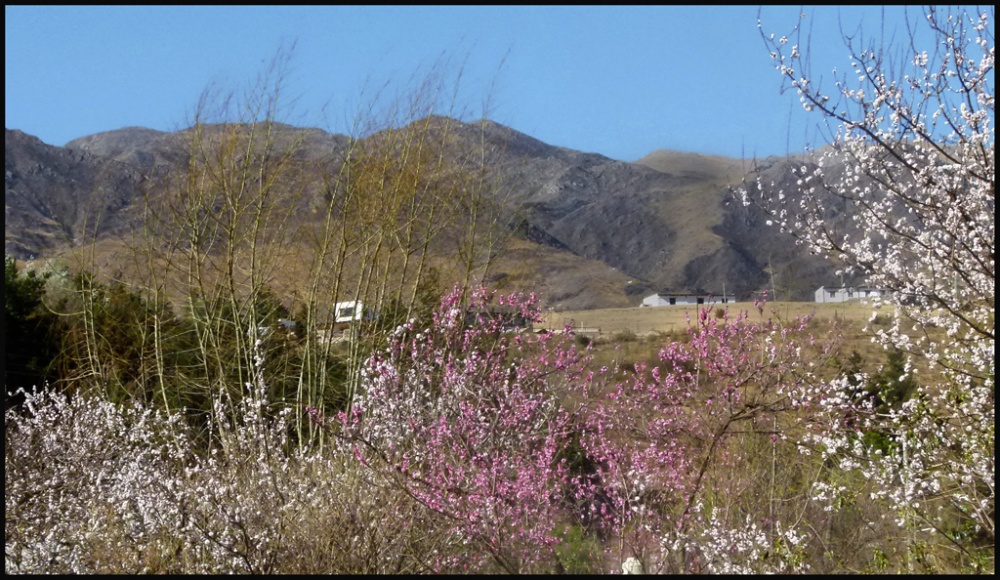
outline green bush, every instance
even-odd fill
[[[638,338],[636,334],[630,329],[626,329],[614,335],[613,340],[620,343],[626,343],[635,342]]]
[[[559,564],[562,568],[562,572],[568,574],[593,574],[602,572],[600,567],[602,550],[599,540],[586,532],[581,525],[572,525],[561,530],[562,542],[556,546],[556,552]]]
[[[58,351],[55,328],[58,321],[44,306],[42,301],[45,291],[47,275],[39,276],[33,270],[19,274],[15,259],[8,255],[5,259],[4,324],[5,354],[4,377],[5,390],[9,392],[21,387],[42,386],[56,379],[53,362]],[[12,404],[11,398],[7,397],[7,407]]]

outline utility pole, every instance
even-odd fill
[[[769,253],[768,264],[768,272],[770,277],[771,295],[771,300],[777,301],[777,297],[775,288],[774,283],[774,274],[772,265],[771,260],[771,256]]]

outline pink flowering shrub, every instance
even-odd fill
[[[342,415],[344,443],[363,465],[379,473],[390,475],[418,503],[447,518],[459,549],[439,557],[443,569],[525,572],[554,557],[555,531],[564,507],[565,490],[572,486],[570,470],[559,455],[570,439],[571,413],[561,405],[557,394],[582,376],[583,362],[569,342],[549,334],[536,334],[517,330],[514,322],[540,320],[535,296],[498,295],[483,288],[467,294],[457,290],[444,297],[430,327],[420,331],[411,323],[399,327],[387,351],[373,355],[364,376],[364,393],[357,398],[349,414]]]
[[[713,512],[710,518],[696,516],[707,496],[750,494],[740,478],[725,481],[734,488],[705,490],[723,481],[719,474],[743,461],[746,438],[774,444],[795,426],[804,391],[815,382],[810,358],[827,352],[806,333],[807,320],[750,322],[748,313],[715,317],[703,310],[684,341],[665,344],[655,361],[628,369],[585,370],[585,362],[569,343],[550,335],[509,332],[509,316],[538,319],[532,297],[500,296],[480,288],[464,303],[459,291],[446,296],[429,329],[401,326],[388,349],[370,359],[364,382],[366,389],[349,413],[341,415],[341,447],[370,471],[392,480],[422,506],[446,518],[460,548],[441,555],[441,570],[537,571],[554,564],[554,548],[563,539],[555,532],[576,523],[605,540],[604,566],[614,569],[627,557],[638,557],[649,571],[702,569],[701,549],[718,550],[718,542],[751,517],[761,520],[753,541],[800,542],[786,552],[798,558],[806,544],[803,534],[775,519],[767,523],[758,513]],[[805,568],[804,564],[753,563],[756,552],[748,551],[744,563],[734,563],[731,569],[788,570]],[[477,316],[501,306],[508,317]]]
[[[587,427],[583,445],[599,468],[598,475],[584,482],[581,494],[605,499],[591,504],[592,520],[619,537],[619,562],[630,555],[641,558],[647,570],[692,571],[698,548],[696,537],[704,537],[705,527],[722,529],[731,524],[718,518],[692,518],[694,505],[700,505],[711,477],[714,496],[738,495],[745,479],[719,480],[717,474],[746,460],[747,439],[765,442],[787,437],[786,429],[795,424],[802,400],[794,395],[816,381],[811,357],[822,356],[828,346],[816,343],[806,331],[808,318],[785,324],[769,319],[763,322],[751,322],[746,311],[731,318],[728,310],[718,319],[705,307],[689,330],[688,340],[668,343],[659,352],[657,361],[638,365],[603,392],[589,384],[588,411],[581,416]],[[698,519],[702,535],[688,533]],[[674,549],[682,537],[685,550]],[[771,529],[781,526],[773,521]]]

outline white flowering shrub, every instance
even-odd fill
[[[5,415],[5,572],[86,573],[110,568],[122,572],[142,572],[142,562],[168,557],[154,552],[170,547],[172,531],[184,529],[184,517],[177,504],[169,500],[170,489],[182,475],[180,468],[189,461],[189,445],[176,417],[172,418],[141,408],[123,409],[107,401],[46,391],[25,394],[24,415],[9,409]]]
[[[777,225],[814,250],[842,262],[842,272],[864,275],[866,285],[887,292],[874,305],[894,317],[890,326],[871,329],[874,340],[888,349],[898,349],[923,362],[916,392],[899,408],[877,408],[852,380],[837,380],[813,395],[823,402],[817,419],[826,425],[802,441],[804,449],[816,451],[844,470],[861,472],[872,484],[871,496],[893,512],[912,555],[929,542],[939,541],[970,569],[982,571],[993,566],[995,479],[995,341],[994,337],[995,145],[993,75],[995,52],[992,8],[978,11],[932,7],[923,10],[922,23],[910,24],[911,42],[901,48],[849,39],[852,71],[834,76],[833,92],[827,92],[811,71],[799,29],[784,37],[761,33],[786,87],[797,92],[805,108],[825,116],[832,133],[831,144],[791,171],[796,194],[760,180],[744,190],[744,199],[765,209]],[[836,501],[849,491],[821,485],[816,488],[816,500]],[[888,448],[868,445],[862,435],[876,429],[888,436]],[[830,219],[834,207],[846,207],[852,222],[843,228]],[[919,372],[915,364],[906,373]]]
[[[805,555],[807,537],[791,528],[784,528],[778,521],[773,532],[768,533],[748,516],[745,525],[739,528],[728,527],[712,513],[706,516],[700,503],[695,511],[697,524],[692,526],[692,532],[665,536],[661,542],[661,550],[675,554],[682,554],[692,572],[715,574],[775,574],[808,573],[810,568]]]
[[[288,409],[272,413],[258,382],[238,404],[216,401],[210,444],[197,443],[177,414],[169,416],[133,405],[117,405],[98,397],[69,395],[51,391],[26,393],[23,408],[8,410],[5,416],[5,573],[357,573],[422,572],[432,570],[433,552],[450,542],[434,518],[415,509],[402,491],[352,467],[350,459],[289,445]]]

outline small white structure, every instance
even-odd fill
[[[347,301],[345,302],[339,302],[335,304],[335,323],[347,323],[355,321],[359,321],[363,319],[370,320],[375,317],[374,312],[369,309],[365,309],[363,303],[359,301]]]
[[[821,287],[815,291],[815,302],[820,303],[837,303],[855,299],[870,298],[882,296],[884,292],[876,288],[862,287]]]
[[[644,298],[641,305],[643,307],[651,307],[681,305],[716,304],[723,304],[736,301],[733,295],[728,295],[695,294],[673,293],[656,293]]]
[[[640,575],[644,574],[644,568],[642,563],[638,558],[631,556],[625,560],[622,565],[622,573],[625,575]]]

